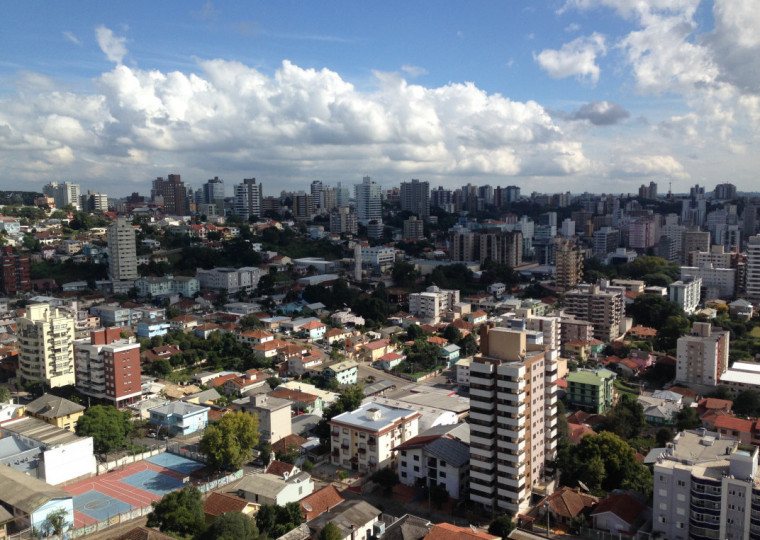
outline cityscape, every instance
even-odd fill
[[[760,12],[751,0],[581,0],[358,4],[339,0],[317,3],[148,2],[55,4],[32,1],[7,4],[0,20],[0,507],[0,539],[241,540],[760,539],[760,161],[755,153],[760,132]]]

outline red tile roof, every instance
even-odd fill
[[[586,435],[592,434],[594,435],[597,433],[587,425],[573,424],[575,423],[568,423],[569,429],[569,437],[572,444],[579,444],[582,438]]]
[[[567,519],[571,519],[581,514],[585,509],[594,507],[598,502],[598,498],[581,492],[579,488],[562,487],[547,498],[547,501],[552,511],[556,514]]]
[[[287,399],[295,402],[304,403],[314,403],[318,398],[318,396],[297,390],[279,387],[269,394],[272,396],[283,399]]]
[[[306,521],[310,521],[323,513],[328,511],[337,505],[344,501],[344,499],[333,485],[330,484],[325,487],[304,498],[300,501],[301,509]]]
[[[752,433],[755,422],[751,420],[747,420],[729,416],[722,416],[715,419],[715,429],[720,429],[733,430],[742,433]]]
[[[495,536],[479,530],[468,527],[460,527],[447,523],[441,523],[433,526],[428,534],[424,538],[424,540],[473,540],[477,539],[482,540],[499,540],[500,536]]]
[[[611,512],[627,523],[632,525],[637,519],[641,513],[646,507],[628,494],[613,494],[599,502],[592,512],[592,516],[607,512]]]
[[[247,500],[230,494],[218,492],[212,492],[204,503],[204,513],[214,516],[219,516],[228,512],[242,512],[252,502]]]
[[[271,474],[282,477],[286,473],[291,474],[296,465],[287,463],[277,460],[273,460],[270,464],[266,471],[267,474]]]
[[[292,447],[299,447],[303,444],[307,442],[307,439],[294,434],[290,434],[276,442],[277,443],[272,444],[272,448],[275,452],[286,451]]]

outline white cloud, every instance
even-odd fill
[[[72,32],[70,31],[65,31],[62,33],[65,39],[79,46],[83,45],[82,44],[81,40]]]
[[[539,64],[551,77],[556,79],[574,76],[582,80],[587,78],[593,84],[597,83],[600,73],[600,69],[596,62],[597,56],[606,54],[605,37],[597,32],[587,37],[580,37],[562,46],[559,50],[545,49],[533,57]]]
[[[409,65],[403,65],[401,70],[409,76],[415,78],[426,74],[429,72],[425,68],[417,66]]]
[[[127,53],[126,44],[126,38],[114,35],[113,31],[102,25],[96,28],[96,36],[97,42],[100,48],[107,57],[109,61],[121,64]]]
[[[572,33],[577,32],[581,28],[579,24],[577,23],[571,23],[564,28],[565,32]]]

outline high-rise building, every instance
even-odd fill
[[[252,217],[261,217],[263,213],[262,207],[263,203],[263,186],[260,182],[257,185],[255,177],[248,179],[244,179],[242,183],[234,186],[234,214],[241,216],[246,222]]]
[[[51,182],[43,187],[43,194],[54,198],[56,208],[60,208],[68,205],[72,206],[79,211],[81,208],[80,193],[81,195],[80,185],[68,181],[61,183],[55,182]]]
[[[151,193],[154,202],[157,197],[163,198],[163,206],[165,214],[180,216],[187,215],[188,209],[187,190],[179,174],[169,174],[166,180],[161,177],[156,178],[153,182]]]
[[[90,332],[90,343],[77,343],[74,348],[77,391],[83,394],[105,402],[119,409],[140,400],[142,392],[141,384],[140,345],[134,338],[126,339],[121,338],[121,328],[107,328]]]
[[[315,212],[314,205],[314,201],[311,195],[301,191],[293,196],[293,207],[292,209],[295,219],[300,220],[311,220]]]
[[[728,368],[730,332],[720,329],[713,330],[711,323],[697,322],[693,325],[691,333],[678,339],[677,348],[676,381],[686,383],[713,386],[718,384],[721,376]]]
[[[355,194],[358,222],[365,225],[374,220],[382,223],[382,209],[381,186],[372,181],[370,177],[366,175],[361,184],[355,184]]]
[[[534,488],[547,485],[547,463],[555,458],[557,445],[557,377],[558,373],[557,352],[542,345],[528,345],[525,332],[481,325],[480,355],[475,356],[470,366],[470,499],[494,513],[505,511],[513,515],[529,507]]]
[[[583,273],[583,263],[584,255],[583,251],[580,247],[569,241],[563,239],[556,243],[555,257],[556,271],[556,285],[560,291],[565,291],[571,289],[580,283]]]
[[[345,207],[349,206],[351,194],[351,190],[348,186],[344,186],[341,182],[338,182],[336,190],[337,206],[340,207]]]
[[[0,288],[6,296],[11,296],[23,292],[32,290],[31,279],[31,266],[29,254],[25,253],[14,254],[12,246],[2,246],[0,261],[2,265],[2,272],[0,275]]]
[[[745,282],[745,289],[748,298],[755,302],[760,301],[760,235],[756,235],[748,238],[747,251],[747,258]]]
[[[720,200],[730,200],[736,198],[736,186],[730,183],[724,183],[716,185],[714,192],[714,198]]]
[[[702,539],[752,539],[760,537],[760,529],[756,517],[760,512],[760,476],[758,472],[758,449],[755,445],[744,444],[720,431],[714,432],[699,430],[679,432],[658,457],[654,467],[652,532],[658,537],[673,540]],[[731,428],[742,428],[753,425],[749,420],[727,417],[732,422]]]
[[[416,216],[411,216],[403,222],[403,236],[404,240],[411,240],[413,241],[425,239],[424,230],[424,222]]]
[[[701,231],[697,229],[685,231],[683,237],[682,262],[684,265],[693,266],[694,252],[702,252],[709,251],[711,243],[711,239],[709,231]]]
[[[430,205],[436,208],[440,208],[448,212],[454,212],[453,201],[453,195],[452,191],[439,186],[438,188],[430,192]]]
[[[700,277],[691,277],[683,280],[675,281],[669,285],[669,297],[670,301],[676,303],[683,309],[686,314],[690,315],[695,311],[699,304],[701,297],[701,293],[702,281]]]
[[[323,189],[322,194],[322,198],[323,204],[322,209],[326,212],[330,212],[338,206],[337,197],[337,189],[328,187]]]
[[[608,343],[623,334],[625,330],[625,287],[610,286],[608,281],[602,279],[599,284],[579,284],[577,288],[567,292],[565,296],[566,308],[566,313],[575,317],[592,323],[594,327],[594,337]]]
[[[310,189],[310,193],[314,209],[324,209],[324,204],[323,195],[324,187],[322,181],[318,180],[314,180],[311,184]]]
[[[112,281],[117,282],[137,279],[139,276],[137,268],[136,243],[136,234],[134,229],[126,219],[119,217],[108,227],[109,267],[109,274]]]
[[[104,212],[108,211],[108,200],[107,195],[88,190],[86,194],[81,195],[80,200],[80,209],[86,212]]]
[[[351,207],[337,207],[330,212],[330,232],[340,234],[351,234],[356,235],[358,232],[358,225],[356,212]]]
[[[224,181],[217,177],[212,178],[214,179],[210,179],[202,186],[202,200],[197,202],[216,205],[216,211],[218,215],[224,215],[225,192]]]
[[[488,259],[501,264],[506,264],[513,268],[522,264],[523,235],[521,231],[503,231],[491,229],[476,232],[470,231],[453,232],[450,247],[450,256],[452,261],[464,262],[475,261],[483,262]]]
[[[629,231],[629,240],[628,244],[630,248],[644,250],[654,246],[656,242],[656,224],[654,215],[639,216],[630,224]]]
[[[423,219],[430,215],[430,195],[429,182],[425,181],[421,182],[417,179],[412,179],[411,182],[402,182],[400,186],[400,196],[401,210],[413,212]]]
[[[64,311],[52,308],[47,304],[32,304],[27,306],[25,316],[17,317],[18,339],[19,375],[22,381],[39,381],[50,387],[73,385],[75,381],[73,348],[74,342],[74,318]]]
[[[611,253],[614,253],[619,245],[620,234],[618,230],[611,227],[604,226],[593,233],[593,256],[603,260]]]

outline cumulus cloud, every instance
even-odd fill
[[[580,107],[575,111],[567,116],[572,120],[584,120],[598,126],[606,126],[616,124],[629,117],[630,113],[621,105],[610,101],[593,101]]]
[[[97,92],[88,95],[51,89],[15,96],[14,108],[0,105],[0,163],[12,161],[15,174],[31,175],[56,165],[78,168],[82,177],[95,175],[102,170],[107,174],[135,175],[142,170],[149,179],[150,165],[182,163],[194,170],[270,171],[274,175],[294,176],[335,171],[383,171],[395,177],[407,174],[457,178],[468,176],[563,176],[582,172],[591,166],[580,141],[567,137],[539,103],[514,101],[497,94],[490,94],[468,82],[431,88],[411,83],[396,73],[375,73],[376,83],[373,92],[361,92],[330,69],[305,69],[285,60],[272,76],[238,62],[217,59],[199,61],[197,73],[166,72],[139,69],[120,64],[96,79]],[[5,160],[4,150],[14,149],[13,160]]]
[[[101,25],[96,28],[96,38],[98,45],[109,61],[119,64],[121,64],[127,53],[126,42],[126,38],[116,36],[113,31],[106,27]]]
[[[582,80],[587,79],[593,84],[597,83],[600,73],[600,69],[596,62],[597,56],[606,54],[605,36],[595,32],[592,36],[578,38],[565,44],[559,50],[545,49],[533,57],[539,64],[552,78],[559,79],[574,76]]]

